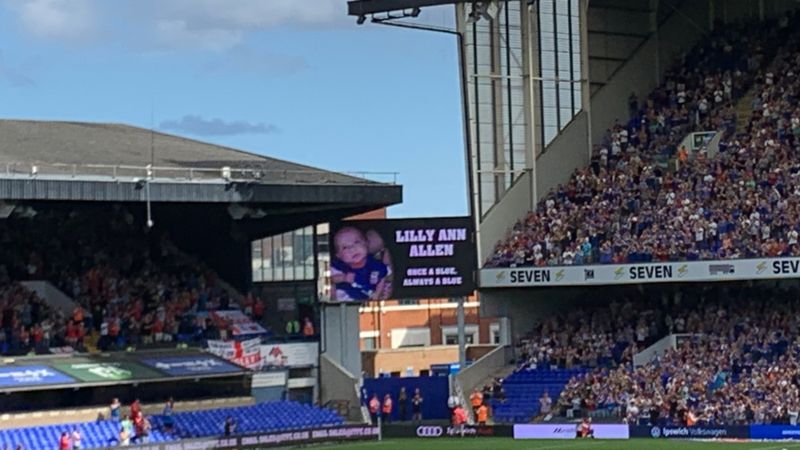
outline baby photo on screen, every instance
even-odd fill
[[[384,300],[390,298],[392,289],[391,280],[391,258],[382,238],[376,230],[370,229],[365,232],[353,226],[344,226],[334,234],[331,263],[331,278],[334,286],[332,297],[334,301],[355,301]]]

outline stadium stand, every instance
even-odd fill
[[[331,411],[289,401],[280,401],[247,406],[178,413],[173,416],[174,428],[169,432],[165,427],[165,416],[156,415],[151,417],[152,428],[148,441],[152,443],[166,442],[183,438],[192,438],[222,435],[225,421],[230,417],[236,425],[234,434],[245,434],[315,428],[331,427],[343,424],[343,419]],[[62,433],[71,434],[77,428],[83,437],[83,448],[106,448],[118,443],[120,432],[120,422],[113,420],[53,425],[5,430],[0,431],[0,447],[13,448],[21,444],[28,450],[49,449],[57,447],[58,440]]]
[[[0,293],[3,302],[0,341],[0,348],[6,354],[46,353],[49,347],[71,346],[78,350],[85,350],[84,339],[94,333],[100,337],[96,345],[102,350],[124,349],[131,345],[139,347],[173,341],[192,342],[223,337],[229,334],[231,324],[208,318],[201,322],[194,319],[196,313],[237,307],[232,293],[221,285],[215,272],[200,263],[182,255],[166,234],[148,235],[134,217],[121,206],[110,209],[85,210],[52,208],[37,214],[35,220],[24,218],[10,218],[0,222],[0,239],[5,247],[0,259],[0,286],[7,286]],[[38,297],[12,281],[28,279],[50,281],[74,299],[81,308],[69,314],[50,308]],[[261,300],[247,297],[253,303]]]
[[[501,381],[505,392],[504,399],[492,399],[495,421],[500,422],[530,421],[539,415],[539,398],[547,391],[554,404],[553,414],[570,417],[590,416],[614,418],[641,425],[724,425],[792,423],[800,412],[800,328],[798,298],[800,291],[798,286],[777,288],[757,283],[704,290],[695,297],[663,302],[659,308],[643,309],[628,302],[587,309],[587,313],[556,316],[537,328],[520,346],[521,359],[517,370]],[[595,316],[608,317],[626,311],[635,317],[641,310],[651,326],[647,335],[642,327],[634,328],[622,321],[613,322],[613,331],[607,335],[632,339],[629,349],[644,348],[636,344],[676,333],[687,336],[678,346],[638,367],[628,358],[598,360],[592,343],[596,339],[602,349],[611,347],[593,327],[606,323],[606,319],[589,320]],[[561,333],[543,333],[549,327],[560,329]],[[587,336],[586,340],[569,338],[574,335]],[[571,359],[559,356],[564,354],[577,355]],[[559,353],[561,347],[569,351]]]
[[[685,305],[688,315],[685,330],[694,337],[646,365],[634,369],[631,365],[598,369],[570,380],[562,394],[562,405],[588,413],[597,412],[622,417],[633,423],[672,423],[685,425],[691,412],[694,423],[720,424],[767,423],[788,423],[793,417],[796,421],[800,404],[800,367],[797,362],[800,341],[797,298],[798,289],[772,290],[759,285],[727,292],[723,298],[710,300],[694,306]]]
[[[548,369],[519,370],[502,380],[506,399],[492,398],[490,404],[494,413],[493,418],[497,423],[524,423],[529,421],[540,413],[540,405],[539,400],[545,392],[554,400],[559,398],[563,389],[572,377],[587,373],[590,369],[581,368],[561,369]]]
[[[686,260],[743,258],[765,255],[784,256],[798,255],[796,216],[796,169],[789,156],[796,143],[797,121],[795,87],[779,88],[782,80],[796,78],[791,66],[794,56],[785,52],[770,69],[765,70],[780,44],[796,41],[790,34],[797,22],[794,16],[788,21],[777,21],[764,25],[719,27],[672,68],[665,76],[665,81],[640,104],[631,98],[631,112],[636,112],[627,123],[615,125],[594,151],[590,166],[576,171],[569,181],[547,195],[525,219],[519,222],[486,262],[487,267],[543,266]],[[713,159],[702,150],[695,155],[676,147],[689,131],[722,131],[724,135],[719,157]],[[736,130],[736,101],[755,91],[753,115],[746,130]]]

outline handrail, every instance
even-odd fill
[[[5,172],[6,176],[17,175],[28,175],[32,177],[47,175],[68,175],[74,178],[80,175],[105,176],[115,179],[123,177],[139,177],[152,179],[160,175],[167,178],[193,180],[202,179],[215,179],[258,181],[274,181],[274,178],[283,179],[293,178],[293,181],[302,183],[319,182],[323,183],[348,184],[375,183],[374,178],[378,178],[392,181],[381,181],[390,184],[396,184],[400,172],[358,171],[334,172],[310,169],[272,169],[264,167],[259,161],[241,161],[239,166],[200,167],[188,166],[164,166],[123,164],[67,163],[5,162]],[[296,179],[305,175],[314,178],[308,180]]]

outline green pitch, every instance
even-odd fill
[[[634,439],[625,441],[619,440],[584,440],[580,441],[570,440],[565,441],[553,440],[514,440],[510,438],[471,438],[411,439],[391,439],[378,442],[369,442],[315,447],[333,450],[460,450],[580,450],[684,450],[723,450],[729,448],[745,450],[774,450],[791,449],[800,450],[800,442],[750,442],[742,443],[720,442],[701,442],[673,440]]]

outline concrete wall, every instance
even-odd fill
[[[450,364],[458,362],[458,345],[441,345],[427,347],[362,351],[362,366],[365,376],[377,377],[381,373],[400,372],[401,377],[406,377],[408,367],[413,368],[413,376],[420,376],[420,370],[428,370],[432,364]],[[467,345],[466,350],[466,357],[468,361],[476,361],[497,348],[493,345]]]
[[[724,22],[736,22],[744,20],[752,20],[762,17],[767,18],[779,16],[790,10],[797,9],[798,3],[794,0],[712,0],[714,7],[715,18]]]
[[[513,358],[511,346],[499,346],[473,363],[470,367],[460,371],[455,377],[456,381],[460,384],[462,391],[469,395],[475,387],[483,386],[485,380],[492,376],[500,370],[509,365]]]
[[[517,341],[531,330],[531,324],[534,319],[546,317],[555,312],[569,307],[584,298],[586,293],[583,289],[565,288],[554,289],[515,289],[485,290],[481,291],[481,313],[494,315],[498,317],[509,317],[512,343]]]
[[[537,198],[540,199],[556,186],[567,181],[575,168],[587,166],[589,161],[588,126],[588,115],[587,111],[581,111],[556,138],[538,158],[536,162],[536,188]]]
[[[320,403],[324,406],[330,402],[346,402],[349,406],[347,414],[347,420],[360,422],[364,420],[362,412],[360,397],[360,380],[332,358],[325,354],[320,356]]]
[[[381,373],[399,372],[402,376],[406,376],[408,367],[412,369],[414,376],[420,376],[420,370],[429,370],[432,364],[447,364],[459,362],[458,345],[438,345],[434,346],[391,349],[386,349],[375,351],[362,351],[362,365],[365,375],[376,377]]]
[[[321,312],[322,332],[322,351],[326,356],[342,366],[352,374],[361,375],[361,359],[359,345],[359,305],[346,305],[324,305]]]
[[[484,217],[480,225],[479,248],[479,261],[483,262],[492,254],[497,243],[507,236],[508,232],[513,225],[527,214],[535,205],[531,172],[524,172],[515,182],[498,203],[494,205]]]
[[[71,317],[74,309],[78,305],[72,299],[48,281],[24,281],[20,283],[29,290],[34,292],[41,298],[45,300],[47,304],[54,308],[59,310],[69,317]]]
[[[453,382],[451,387],[452,394],[460,396],[462,405],[469,405],[469,396],[474,388],[483,386],[485,381],[509,365],[513,357],[513,349],[509,346],[499,346],[475,362],[469,367],[461,371],[452,378]],[[467,407],[467,409],[471,417],[472,413]]]

